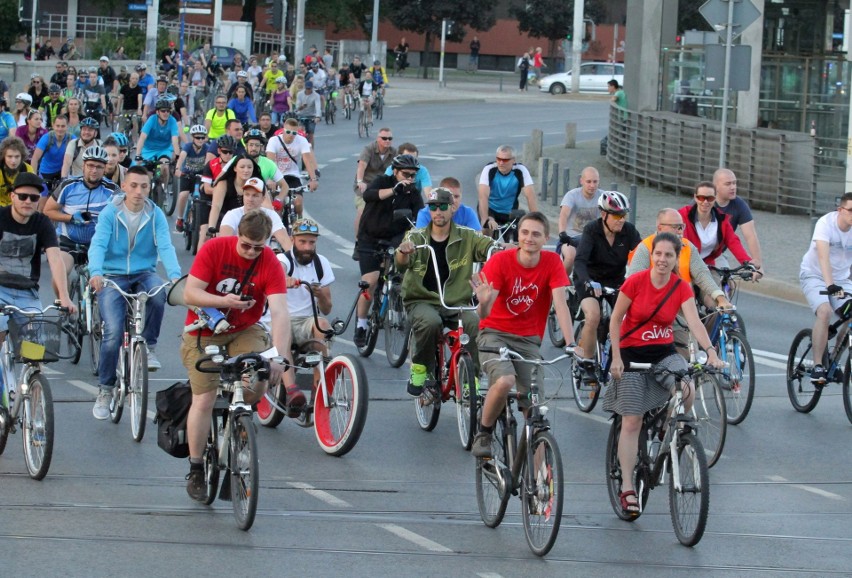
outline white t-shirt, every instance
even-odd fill
[[[834,284],[850,278],[850,266],[852,266],[852,230],[844,232],[837,227],[838,211],[833,211],[823,216],[817,221],[810,246],[802,259],[801,268],[801,273],[823,277],[819,264],[815,241],[824,241],[829,243],[829,258],[831,265]]]
[[[318,255],[322,268],[323,278],[318,280],[313,260],[308,265],[302,265],[296,262],[293,270],[292,277],[306,283],[320,283],[323,288],[336,281],[330,263],[323,255]],[[287,297],[288,309],[291,317],[305,317],[313,315],[310,293],[306,288],[296,287],[287,290]],[[291,270],[291,252],[277,254],[286,275]]]
[[[221,226],[228,226],[232,228],[236,235],[239,224],[245,212],[245,207],[238,207],[227,212],[222,219]],[[274,211],[265,207],[260,208],[272,220],[272,235],[285,228],[279,215]],[[271,243],[271,238],[267,241],[267,245]]]
[[[586,224],[596,219],[599,211],[598,200],[602,194],[600,188],[594,192],[591,199],[587,199],[583,193],[582,187],[577,187],[567,192],[564,196],[561,202],[561,206],[570,208],[571,210],[567,224],[567,228],[566,232],[572,237],[581,235]]]
[[[695,223],[696,232],[701,243],[700,256],[703,259],[709,256],[711,252],[715,249],[718,242],[718,224],[714,217],[712,218],[705,229],[699,221]]]
[[[300,176],[300,171],[301,155],[305,153],[311,152],[311,146],[305,137],[298,135],[295,136],[293,141],[288,145],[283,144],[283,137],[279,135],[270,139],[266,151],[275,154],[277,166],[284,175]]]

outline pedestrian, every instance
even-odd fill
[[[533,56],[533,66],[536,82],[537,83],[541,80],[542,76],[541,74],[542,68],[546,68],[547,66],[543,60],[542,47],[537,47]]]
[[[520,72],[520,76],[519,91],[527,91],[527,85],[528,77],[530,66],[530,58],[529,53],[525,53],[518,61],[517,67]]]
[[[474,73],[477,71],[478,67],[481,44],[477,36],[475,35],[469,45],[470,52],[469,61],[468,71]]]

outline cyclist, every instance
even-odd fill
[[[132,124],[132,133],[137,135],[139,128],[139,120],[142,114],[143,96],[143,91],[139,81],[139,75],[135,72],[130,75],[130,79],[127,85],[121,87],[119,94],[119,107],[123,115],[130,115],[130,120]],[[128,130],[125,126],[124,131]],[[122,122],[127,122],[123,119]]]
[[[124,133],[118,132],[113,132],[109,137],[113,139],[117,146],[119,151],[118,163],[126,169],[130,167],[131,161],[128,155],[129,149],[129,142],[127,137]]]
[[[0,95],[0,141],[5,140],[5,138],[11,134],[14,135],[14,133],[17,128],[17,123],[14,117],[7,109],[8,104],[5,98]]]
[[[363,63],[358,55],[355,55],[351,64],[349,68],[352,75],[353,79],[356,84],[360,84],[363,73],[367,70],[367,66]]]
[[[41,176],[45,182],[45,189],[43,193],[43,201],[39,204],[42,209],[47,196],[55,187],[61,179],[61,171],[67,146],[73,138],[67,134],[67,117],[60,115],[54,119],[52,129],[40,138],[33,153],[32,160],[32,169]]]
[[[236,119],[231,119],[226,122],[225,127],[225,135],[231,137],[235,143],[233,150],[235,154],[245,154],[246,152],[242,139],[243,139],[244,131],[242,123]],[[222,137],[217,138],[219,139],[210,140],[208,144],[205,160],[209,162],[218,156],[218,152],[219,142]]]
[[[508,347],[527,358],[540,358],[539,351],[552,301],[560,328],[564,335],[571,335],[572,319],[566,303],[565,290],[569,280],[555,252],[541,250],[549,235],[549,221],[541,212],[529,212],[518,221],[519,246],[502,251],[487,261],[479,276],[474,276],[472,284],[479,303],[480,330],[477,340],[478,347]],[[533,366],[522,363],[485,361],[496,359],[496,354],[482,352],[481,357],[490,383],[482,411],[480,430],[474,440],[471,452],[475,457],[486,458],[491,457],[491,443],[494,424],[505,406],[507,393],[515,386],[522,393],[528,392]],[[525,397],[518,402],[523,411],[529,405]]]
[[[373,119],[372,110],[372,105],[374,101],[375,87],[374,81],[372,76],[368,74],[363,74],[364,78],[358,81],[357,82],[357,93],[360,100],[360,106],[366,117],[365,122],[368,126],[372,126]]]
[[[476,231],[456,225],[452,219],[454,208],[452,191],[438,186],[427,195],[427,207],[432,216],[430,223],[423,228],[409,230],[396,252],[395,260],[400,272],[405,273],[402,284],[402,295],[411,329],[411,367],[407,390],[409,396],[418,397],[423,393],[424,385],[434,391],[437,372],[435,351],[445,325],[457,323],[459,312],[442,308],[438,292],[438,282],[443,287],[445,304],[452,306],[469,305],[472,295],[470,280],[475,262],[485,262],[491,249],[499,248],[494,241]],[[478,334],[479,320],[474,311],[461,311],[465,333],[471,338],[470,351],[474,366],[474,375],[479,376],[479,349],[473,344]],[[427,245],[434,249],[437,263],[432,262],[431,253],[425,250],[415,251],[415,245]],[[436,278],[435,264],[441,278]]]
[[[274,59],[269,62],[267,70],[262,74],[261,85],[265,90],[265,94],[270,94],[275,90],[277,79],[281,75],[281,71],[278,69],[279,65],[277,60]]]
[[[214,182],[212,197],[210,203],[210,212],[207,219],[208,228],[204,237],[216,236],[223,216],[227,211],[240,206],[242,188],[249,179],[253,177],[262,178],[260,169],[254,161],[245,155],[235,155],[234,159],[227,167],[223,169],[218,178]],[[205,241],[201,238],[199,246]]]
[[[366,342],[367,316],[369,308],[369,302],[364,295],[371,295],[378,280],[381,265],[380,242],[389,243],[394,246],[398,245],[418,211],[424,206],[422,198],[414,186],[414,179],[419,168],[419,161],[410,155],[398,155],[392,162],[393,172],[392,176],[380,175],[374,179],[364,193],[365,206],[358,233],[358,247],[361,279],[369,283],[369,292],[361,295],[357,305],[357,324],[354,336],[355,345],[362,348]],[[409,215],[398,215],[402,212],[407,211]]]
[[[457,225],[470,228],[478,232],[482,230],[475,210],[462,203],[462,186],[458,179],[454,177],[446,177],[439,182],[439,187],[447,189],[452,193],[452,220]],[[431,220],[431,211],[425,207],[418,212],[415,227],[420,228],[425,227]]]
[[[180,153],[178,124],[172,115],[172,101],[162,98],[156,101],[156,116],[149,118],[142,127],[137,145],[138,155],[135,160],[158,160],[161,164],[161,181],[165,186],[169,181],[170,165]]]
[[[275,162],[271,160],[264,154],[267,142],[266,138],[259,129],[254,128],[247,131],[244,140],[246,152],[246,156],[251,159],[259,166],[263,180],[271,191],[277,186],[281,190],[286,191],[288,187],[287,181]]]
[[[720,211],[726,214],[734,231],[741,227],[742,234],[745,239],[749,252],[753,259],[752,263],[762,274],[762,253],[756,231],[755,223],[749,206],[741,197],[737,196],[737,181],[736,176],[731,170],[722,168],[716,170],[713,176],[713,182],[717,192],[716,206]]]
[[[228,103],[228,108],[233,111],[239,121],[244,125],[253,124],[257,124],[257,119],[253,102],[249,96],[246,86],[237,86],[234,95]]]
[[[225,134],[226,124],[227,120],[236,119],[235,112],[227,108],[228,101],[225,95],[220,94],[215,97],[214,104],[214,108],[210,109],[206,114],[204,124],[208,131],[208,135],[210,139],[216,139]]]
[[[314,93],[312,81],[305,81],[304,89],[298,93],[296,100],[295,113],[299,116],[305,131],[307,140],[313,147],[313,141],[316,123],[319,121],[322,115],[321,100],[318,94]]]
[[[241,87],[246,89],[246,97],[250,100],[254,100],[254,91],[249,80],[249,74],[245,71],[243,70],[236,72],[236,82],[232,83],[228,90],[226,95],[229,100],[232,100],[236,95],[237,89]]]
[[[418,191],[427,199],[429,194],[432,189],[432,182],[430,173],[426,167],[420,164],[415,180],[415,185]],[[408,154],[418,159],[419,153],[417,146],[412,143],[407,142],[402,144],[398,148],[398,154],[403,155]],[[390,175],[392,171],[391,167],[388,167],[385,172],[386,175]]]
[[[285,275],[272,250],[264,245],[271,232],[271,222],[263,212],[254,210],[247,213],[240,222],[237,236],[213,239],[200,248],[189,272],[184,293],[184,300],[189,307],[214,307],[226,314],[231,329],[214,336],[207,327],[182,335],[181,358],[188,372],[193,398],[187,421],[187,433],[190,455],[190,470],[187,476],[187,492],[193,500],[203,500],[206,494],[202,457],[208,433],[219,380],[218,375],[198,372],[195,367],[208,343],[227,347],[229,355],[266,351],[270,345],[269,335],[257,324],[266,305],[269,309],[271,317],[271,343],[282,356],[289,357],[291,342]],[[296,385],[292,369],[288,369],[285,375],[288,407],[304,406],[305,398]],[[246,403],[256,403],[266,391],[266,383],[258,383],[254,390],[245,390]],[[272,362],[270,384],[279,383],[281,367]],[[187,325],[197,322],[197,316],[190,308],[186,320]]]
[[[52,128],[54,119],[61,114],[65,104],[65,100],[61,95],[61,89],[59,85],[55,84],[50,84],[48,90],[49,95],[47,99],[43,100],[40,109],[44,114],[45,127]]]
[[[98,75],[101,77],[106,94],[110,96],[106,100],[108,116],[108,124],[112,126],[114,109],[113,104],[113,98],[116,94],[119,87],[115,70],[110,66],[108,57],[104,55],[99,58]]]
[[[122,186],[122,194],[116,194],[100,214],[88,254],[91,287],[97,292],[98,305],[103,325],[103,339],[100,345],[100,360],[98,364],[99,392],[93,410],[94,417],[99,420],[107,419],[115,385],[118,354],[122,343],[127,306],[125,300],[114,287],[104,287],[104,277],[115,283],[126,292],[148,291],[164,283],[156,272],[158,259],[162,261],[169,279],[175,283],[182,275],[165,215],[150,199],[150,177],[143,166],[134,166],[129,169]],[[156,349],[164,314],[166,295],[164,290],[148,300],[143,335],[148,347],[147,366],[153,372],[162,367],[156,355]]]
[[[202,184],[201,191],[203,193],[199,199],[200,204],[198,224],[199,228],[199,242],[203,244],[207,230],[207,221],[212,200],[214,182],[218,179],[222,171],[227,164],[234,156],[234,151],[237,143],[235,139],[227,134],[217,139],[219,140],[217,152],[219,156],[206,163],[201,173],[201,180]]]
[[[264,112],[259,115],[258,120],[258,127],[263,133],[268,141],[272,139],[278,129],[278,126],[272,122],[272,115],[268,112]]]
[[[653,240],[651,258],[653,267],[630,276],[621,287],[610,321],[610,334],[612,342],[612,359],[610,370],[615,381],[614,386],[608,387],[604,396],[604,410],[622,415],[618,454],[623,477],[620,494],[621,506],[626,516],[638,515],[639,509],[636,490],[633,486],[633,475],[638,447],[638,439],[644,413],[666,403],[671,396],[674,383],[672,376],[652,376],[645,372],[629,371],[629,362],[653,363],[656,368],[675,370],[686,369],[686,361],[675,351],[672,325],[678,312],[683,315],[700,348],[706,352],[710,366],[721,368],[723,364],[717,355],[704,326],[700,321],[690,285],[671,273],[677,264],[681,243],[677,236],[668,232],[661,232]],[[687,412],[691,409],[694,389],[690,383],[685,383],[684,400]]]
[[[179,194],[177,202],[177,218],[175,222],[175,229],[178,233],[183,232],[184,224],[183,216],[190,192],[193,188],[194,177],[200,174],[204,168],[207,146],[207,129],[201,125],[194,125],[190,130],[191,141],[183,146],[176,162],[175,175],[179,179]]]
[[[242,205],[226,212],[221,220],[218,236],[228,236],[237,234],[239,223],[246,212],[256,209],[262,210],[271,220],[271,237],[266,241],[270,245],[273,238],[283,250],[291,250],[292,242],[282,221],[280,216],[273,210],[264,205],[270,204],[266,186],[262,179],[255,177],[248,179],[242,187]]]
[[[284,115],[289,111],[289,103],[290,94],[287,86],[285,77],[282,75],[277,77],[276,82],[276,88],[273,92],[269,94],[269,101],[272,111],[270,119],[270,124],[274,124],[278,125],[282,123],[284,119]]]
[[[487,164],[481,172],[478,186],[479,208],[480,220],[484,229],[494,230],[500,225],[510,222],[511,218],[510,212],[518,208],[521,193],[525,194],[529,211],[537,211],[537,199],[533,186],[533,182],[528,170],[523,164],[515,162],[515,153],[513,148],[507,145],[503,145],[497,148],[495,162]],[[518,235],[514,232],[511,236],[514,238]]]
[[[101,142],[99,139],[95,138],[97,134],[98,124],[96,120],[88,117],[81,120],[79,128],[80,132],[79,138],[72,140],[66,147],[61,173],[63,178],[79,176],[83,175],[83,169],[84,161],[82,153],[92,146],[100,146]]]
[[[572,273],[576,254],[576,248],[586,224],[596,219],[598,211],[598,200],[601,194],[599,187],[600,178],[598,171],[593,167],[585,167],[581,173],[580,178],[580,186],[567,192],[562,199],[559,217],[559,240],[556,251],[561,257],[567,273],[570,277]]]
[[[580,355],[593,359],[597,345],[598,328],[601,317],[601,305],[598,299],[602,297],[600,288],[594,286],[595,282],[606,287],[618,288],[624,282],[629,253],[641,242],[641,237],[635,227],[626,220],[630,207],[627,198],[617,191],[603,191],[598,201],[600,217],[585,226],[577,250],[574,266],[577,294],[585,321],[579,343],[581,350]],[[610,304],[614,306],[614,297],[603,296]]]
[[[106,110],[106,91],[103,80],[98,74],[96,66],[88,68],[88,77],[85,82],[83,87],[84,95],[84,112],[86,116],[95,119],[99,125],[104,119],[104,114]]]
[[[826,383],[827,371],[822,362],[829,337],[828,332],[833,310],[840,316],[847,317],[852,309],[852,281],[850,277],[850,266],[852,266],[852,193],[847,192],[841,197],[837,210],[828,213],[817,221],[809,248],[803,257],[800,269],[800,285],[807,300],[816,317],[814,323],[812,334],[814,368],[811,373],[811,379],[814,384],[822,385]],[[820,291],[826,291],[829,295],[821,295]]]
[[[388,81],[388,76],[380,60],[376,59],[373,63],[373,66],[367,70],[367,74],[372,77],[375,92],[376,91],[381,93],[384,97],[385,87]]]
[[[157,101],[162,98],[167,94],[168,78],[164,75],[160,75],[157,79],[154,86],[148,89],[143,100],[143,107],[142,118],[143,122],[150,118],[154,113]]]
[[[354,186],[356,211],[354,225],[356,243],[353,259],[358,259],[358,249],[359,225],[365,205],[363,194],[375,178],[383,174],[397,155],[397,151],[392,145],[393,137],[391,129],[384,127],[379,130],[375,141],[365,146],[359,157],[357,166]]]
[[[23,143],[19,138],[13,136],[0,141],[0,207],[4,207],[10,205],[12,200],[10,194],[12,191],[14,183],[19,173],[25,172],[34,173],[32,166],[25,162],[26,153],[26,149]]]
[[[155,85],[156,81],[155,77],[147,71],[147,66],[144,62],[140,62],[135,68],[135,70],[139,76],[139,84],[142,88],[143,99],[149,89]]]
[[[305,137],[301,136],[298,132],[299,125],[297,119],[289,118],[284,123],[282,134],[270,139],[266,147],[267,158],[275,162],[279,170],[283,173],[287,186],[281,188],[282,192],[286,192],[288,188],[299,189],[302,185],[301,180],[300,163],[304,163],[309,179],[308,186],[311,191],[315,191],[318,185],[318,172],[315,158],[311,145]],[[298,191],[294,200],[294,205],[297,216],[301,216],[303,209],[303,193]]]
[[[108,159],[104,174],[105,177],[113,182],[120,188],[123,183],[127,168],[120,164],[121,153],[118,143],[112,134],[104,140],[103,147],[107,153]]]

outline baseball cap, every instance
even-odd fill
[[[43,189],[44,183],[41,177],[33,173],[27,172],[20,172],[15,179],[11,190],[13,191],[23,187],[35,187],[39,192]]]
[[[316,222],[308,218],[304,218],[294,222],[292,230],[292,236],[309,235],[320,236],[319,228]]]
[[[427,204],[442,204],[447,203],[452,204],[453,200],[453,196],[450,190],[442,187],[438,187],[431,190],[428,195]]]
[[[256,191],[261,194],[265,194],[266,188],[264,183],[262,179],[257,177],[253,177],[248,179],[243,186],[243,190],[252,189]]]
[[[306,81],[304,85],[304,88],[307,89],[313,89],[313,82],[311,81]]]
[[[108,63],[109,62],[109,58],[105,55],[100,57],[99,61],[106,62]]]

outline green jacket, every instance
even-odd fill
[[[493,240],[472,229],[452,223],[450,230],[446,253],[450,271],[450,278],[443,281],[444,298],[447,305],[465,305],[470,303],[472,292],[470,284],[474,262],[485,262],[492,247],[499,249],[499,245]],[[407,266],[399,267],[400,271],[405,273],[402,285],[402,295],[405,303],[424,302],[440,306],[440,299],[437,293],[426,290],[423,284],[423,280],[428,267],[435,267],[431,262],[431,254],[425,249],[415,251],[411,256]],[[410,241],[416,245],[429,244],[432,222],[425,227],[409,230],[403,241]]]

